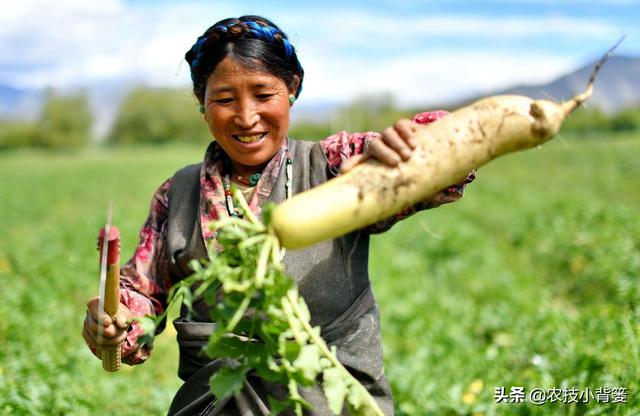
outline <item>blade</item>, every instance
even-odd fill
[[[109,205],[102,243],[100,266],[99,297],[99,314],[105,314],[104,305],[106,280],[108,249],[108,244],[110,233],[113,204],[112,200]],[[98,335],[101,339],[104,326],[101,321],[98,324]]]

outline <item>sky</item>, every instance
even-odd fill
[[[126,79],[155,86],[189,86],[189,67],[183,60],[184,54],[205,29],[220,19],[248,14],[263,15],[278,24],[290,37],[305,70],[304,86],[301,98],[308,103],[347,102],[357,97],[389,92],[402,105],[445,102],[517,84],[533,84],[546,82],[598,58],[625,33],[626,38],[617,52],[640,57],[640,0],[583,1],[573,0],[448,1],[416,0],[345,1],[327,0],[320,2],[263,1],[59,0],[0,0],[0,85],[22,88],[74,88]]]

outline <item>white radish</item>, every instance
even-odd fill
[[[557,103],[547,100],[533,100],[527,97],[511,95],[488,97],[456,111],[428,125],[419,127],[415,137],[417,145],[410,159],[392,168],[374,160],[369,160],[346,173],[319,186],[299,194],[275,208],[271,214],[271,224],[283,246],[292,249],[305,247],[324,240],[335,238],[387,218],[420,201],[426,200],[443,189],[464,179],[469,172],[504,154],[537,146],[551,139],[558,131],[567,116],[592,95],[594,80],[601,66],[622,39],[596,64],[586,91],[565,102]]]

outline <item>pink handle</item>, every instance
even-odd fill
[[[110,230],[108,238],[107,265],[113,265],[119,263],[120,246],[120,232],[117,227],[112,225],[110,228]],[[99,243],[100,257],[98,258],[102,258],[104,236],[105,234],[105,228],[103,227],[100,232],[98,239]]]

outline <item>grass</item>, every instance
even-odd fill
[[[399,415],[622,415],[640,413],[640,333],[638,274],[640,270],[640,187],[636,184],[640,173],[640,137],[631,136],[583,140],[569,138],[499,160],[481,170],[462,201],[412,217],[373,239],[370,271],[381,310],[387,374],[392,384]],[[127,367],[115,374],[106,374],[85,346],[80,334],[86,301],[97,293],[98,256],[95,246],[97,233],[104,222],[109,199],[115,200],[114,223],[121,228],[123,260],[133,252],[139,227],[144,221],[153,189],[180,167],[200,160],[205,148],[185,147],[90,150],[73,154],[48,154],[29,151],[0,153],[0,294],[0,415],[165,414],[180,383],[177,377],[177,347],[171,327],[157,339],[153,357],[142,366]],[[627,387],[627,404],[549,403],[544,405],[495,403],[494,389],[500,387],[544,388]]]
[[[480,171],[477,182],[469,186],[463,201],[415,217],[375,240],[371,251],[388,255],[372,257],[371,270],[382,312],[388,374],[395,391],[400,414],[511,414],[532,415],[633,414],[640,410],[637,393],[640,368],[638,349],[638,273],[640,269],[640,191],[633,178],[640,174],[639,141],[633,140],[568,141],[551,143],[545,147],[498,160]],[[494,395],[496,386],[533,388],[627,386],[629,405],[568,404],[524,405],[495,404]],[[469,394],[474,380],[477,394]]]

